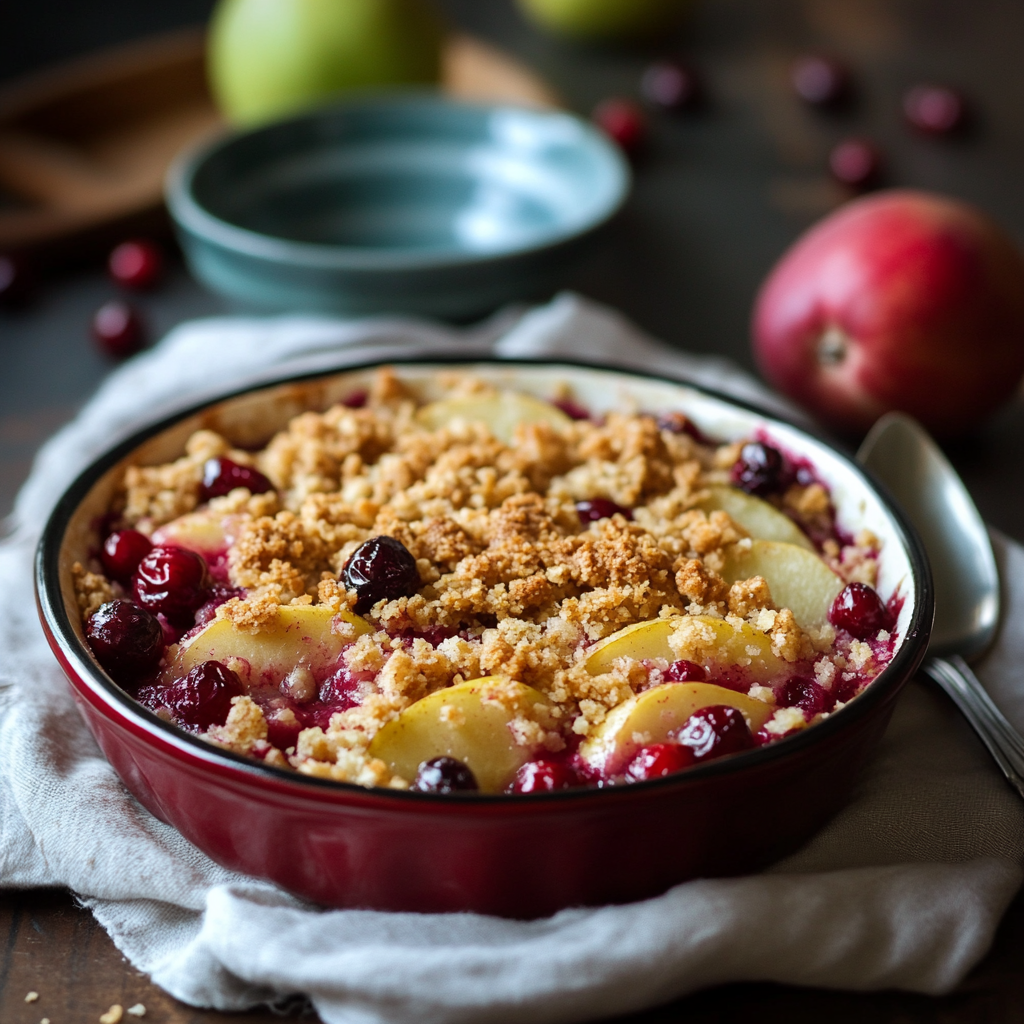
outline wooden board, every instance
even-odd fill
[[[184,147],[225,129],[207,90],[203,32],[195,30],[161,36],[92,56],[0,91],[0,251],[31,251],[55,256],[117,234],[161,214],[163,177],[172,158]],[[447,43],[443,63],[443,89],[456,98],[555,107],[559,99],[536,75],[498,50],[467,35],[453,35]]]

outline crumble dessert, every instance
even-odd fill
[[[708,439],[680,412],[617,411],[594,420],[567,393],[554,401],[497,389],[467,374],[445,374],[446,399],[426,403],[390,370],[381,370],[370,392],[354,393],[332,409],[298,415],[259,452],[240,450],[209,429],[193,433],[181,458],[167,465],[128,468],[89,565],[74,566],[76,591],[90,647],[112,679],[154,713],[224,749],[313,776],[366,785],[444,793],[471,791],[524,793],[638,782],[781,739],[824,719],[857,695],[893,656],[896,613],[875,591],[880,541],[866,531],[853,538],[838,531],[829,492],[808,464],[759,437],[721,444]]]

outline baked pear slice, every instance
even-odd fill
[[[521,423],[547,423],[557,428],[563,428],[571,424],[571,419],[552,404],[536,397],[518,392],[502,391],[497,394],[477,395],[442,400],[425,405],[416,414],[416,421],[428,430],[437,430],[461,422],[482,422],[496,439],[507,445],[513,444],[517,425]]]
[[[706,707],[723,705],[733,707],[742,713],[752,733],[757,733],[775,710],[774,706],[740,693],[709,683],[666,683],[644,691],[614,708],[578,750],[581,758],[599,770],[612,775],[621,773],[642,746],[665,742],[697,711]]]
[[[787,516],[769,503],[737,488],[722,486],[709,487],[708,496],[694,506],[707,513],[719,510],[725,511],[733,520],[744,528],[753,538],[788,543],[814,551],[813,544],[804,532]]]
[[[726,561],[721,575],[729,584],[761,575],[767,582],[773,599],[778,608],[790,608],[798,624],[803,627],[817,626],[825,622],[833,602],[845,584],[815,553],[792,544],[773,541],[756,540],[749,542],[741,542],[730,547],[726,554]]]
[[[337,614],[325,606],[297,605],[279,607],[275,620],[254,633],[241,629],[228,619],[215,619],[200,631],[180,644],[165,673],[166,678],[180,678],[202,663],[212,660],[224,663],[237,672],[243,683],[249,686],[276,686],[296,667],[302,666],[315,673],[333,666],[338,660],[344,647],[356,636],[373,631],[366,619],[346,610]]]
[[[772,651],[771,638],[748,623],[701,615],[664,618],[631,625],[602,640],[591,649],[584,663],[588,673],[597,674],[610,671],[618,659],[675,661],[687,660],[719,673],[739,674],[751,683],[766,683],[785,674],[787,665]]]
[[[412,782],[421,763],[440,756],[449,756],[466,764],[472,770],[481,792],[500,793],[511,781],[519,767],[536,754],[535,746],[523,743],[514,729],[515,719],[546,720],[550,708],[543,694],[524,684],[492,676],[479,678],[437,691],[415,702],[379,730],[370,743],[369,754],[384,761],[395,774]]]
[[[228,540],[224,526],[224,516],[213,514],[206,510],[181,515],[158,528],[153,534],[151,539],[155,545],[171,545],[181,547],[205,555],[222,552],[228,547]]]

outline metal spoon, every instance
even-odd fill
[[[1024,739],[999,711],[964,659],[980,656],[991,643],[998,625],[1000,606],[999,576],[987,530],[963,483],[931,437],[914,419],[899,413],[889,413],[874,425],[857,453],[857,458],[886,484],[920,534],[931,563],[935,594],[935,618],[924,672],[948,694],[977,733],[1012,786],[1024,797]]]

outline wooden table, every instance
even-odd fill
[[[690,350],[723,354],[750,368],[746,319],[758,282],[795,234],[844,199],[824,173],[829,146],[848,133],[877,139],[887,155],[889,183],[935,189],[976,201],[1024,242],[1024,61],[1024,4],[1001,0],[789,0],[705,0],[692,26],[658,52],[688,56],[705,76],[709,101],[699,114],[654,117],[650,149],[638,165],[636,193],[605,247],[577,274],[572,286],[625,312],[655,335]],[[0,918],[7,935],[0,974],[0,1020],[7,1024],[94,1022],[110,1005],[143,1003],[152,1022],[278,1021],[270,1012],[229,1016],[185,1007],[163,994],[123,961],[101,929],[66,893],[47,891],[0,895]],[[99,268],[87,268],[47,284],[28,308],[0,312],[0,515],[6,512],[39,444],[77,409],[110,369],[86,339],[89,315],[114,292]],[[773,1021],[1010,1022],[1024,1017],[1024,897],[1009,912],[992,951],[956,994],[939,999],[893,993],[857,995],[763,985],[735,985],[700,993],[631,1021]],[[654,52],[569,47],[536,33],[520,19],[510,0],[443,0],[452,21],[519,54],[582,113],[607,94],[636,94],[639,73]],[[988,521],[1024,541],[1024,405],[1016,404],[973,437],[948,449]],[[922,79],[960,86],[974,103],[974,131],[962,139],[942,143],[916,138],[903,126],[899,113],[901,90]],[[842,115],[824,116],[802,108],[789,93],[785,76],[793,55],[818,48],[847,59],[856,74],[859,102]],[[162,289],[140,301],[155,336],[188,317],[224,311],[220,301],[205,293],[176,265]],[[147,25],[171,27],[183,9],[177,0],[150,0]],[[20,4],[20,27],[57,16],[53,2],[35,14]],[[129,0],[106,0],[112,42],[117,10]],[[37,1002],[23,1002],[30,989],[40,992]]]

